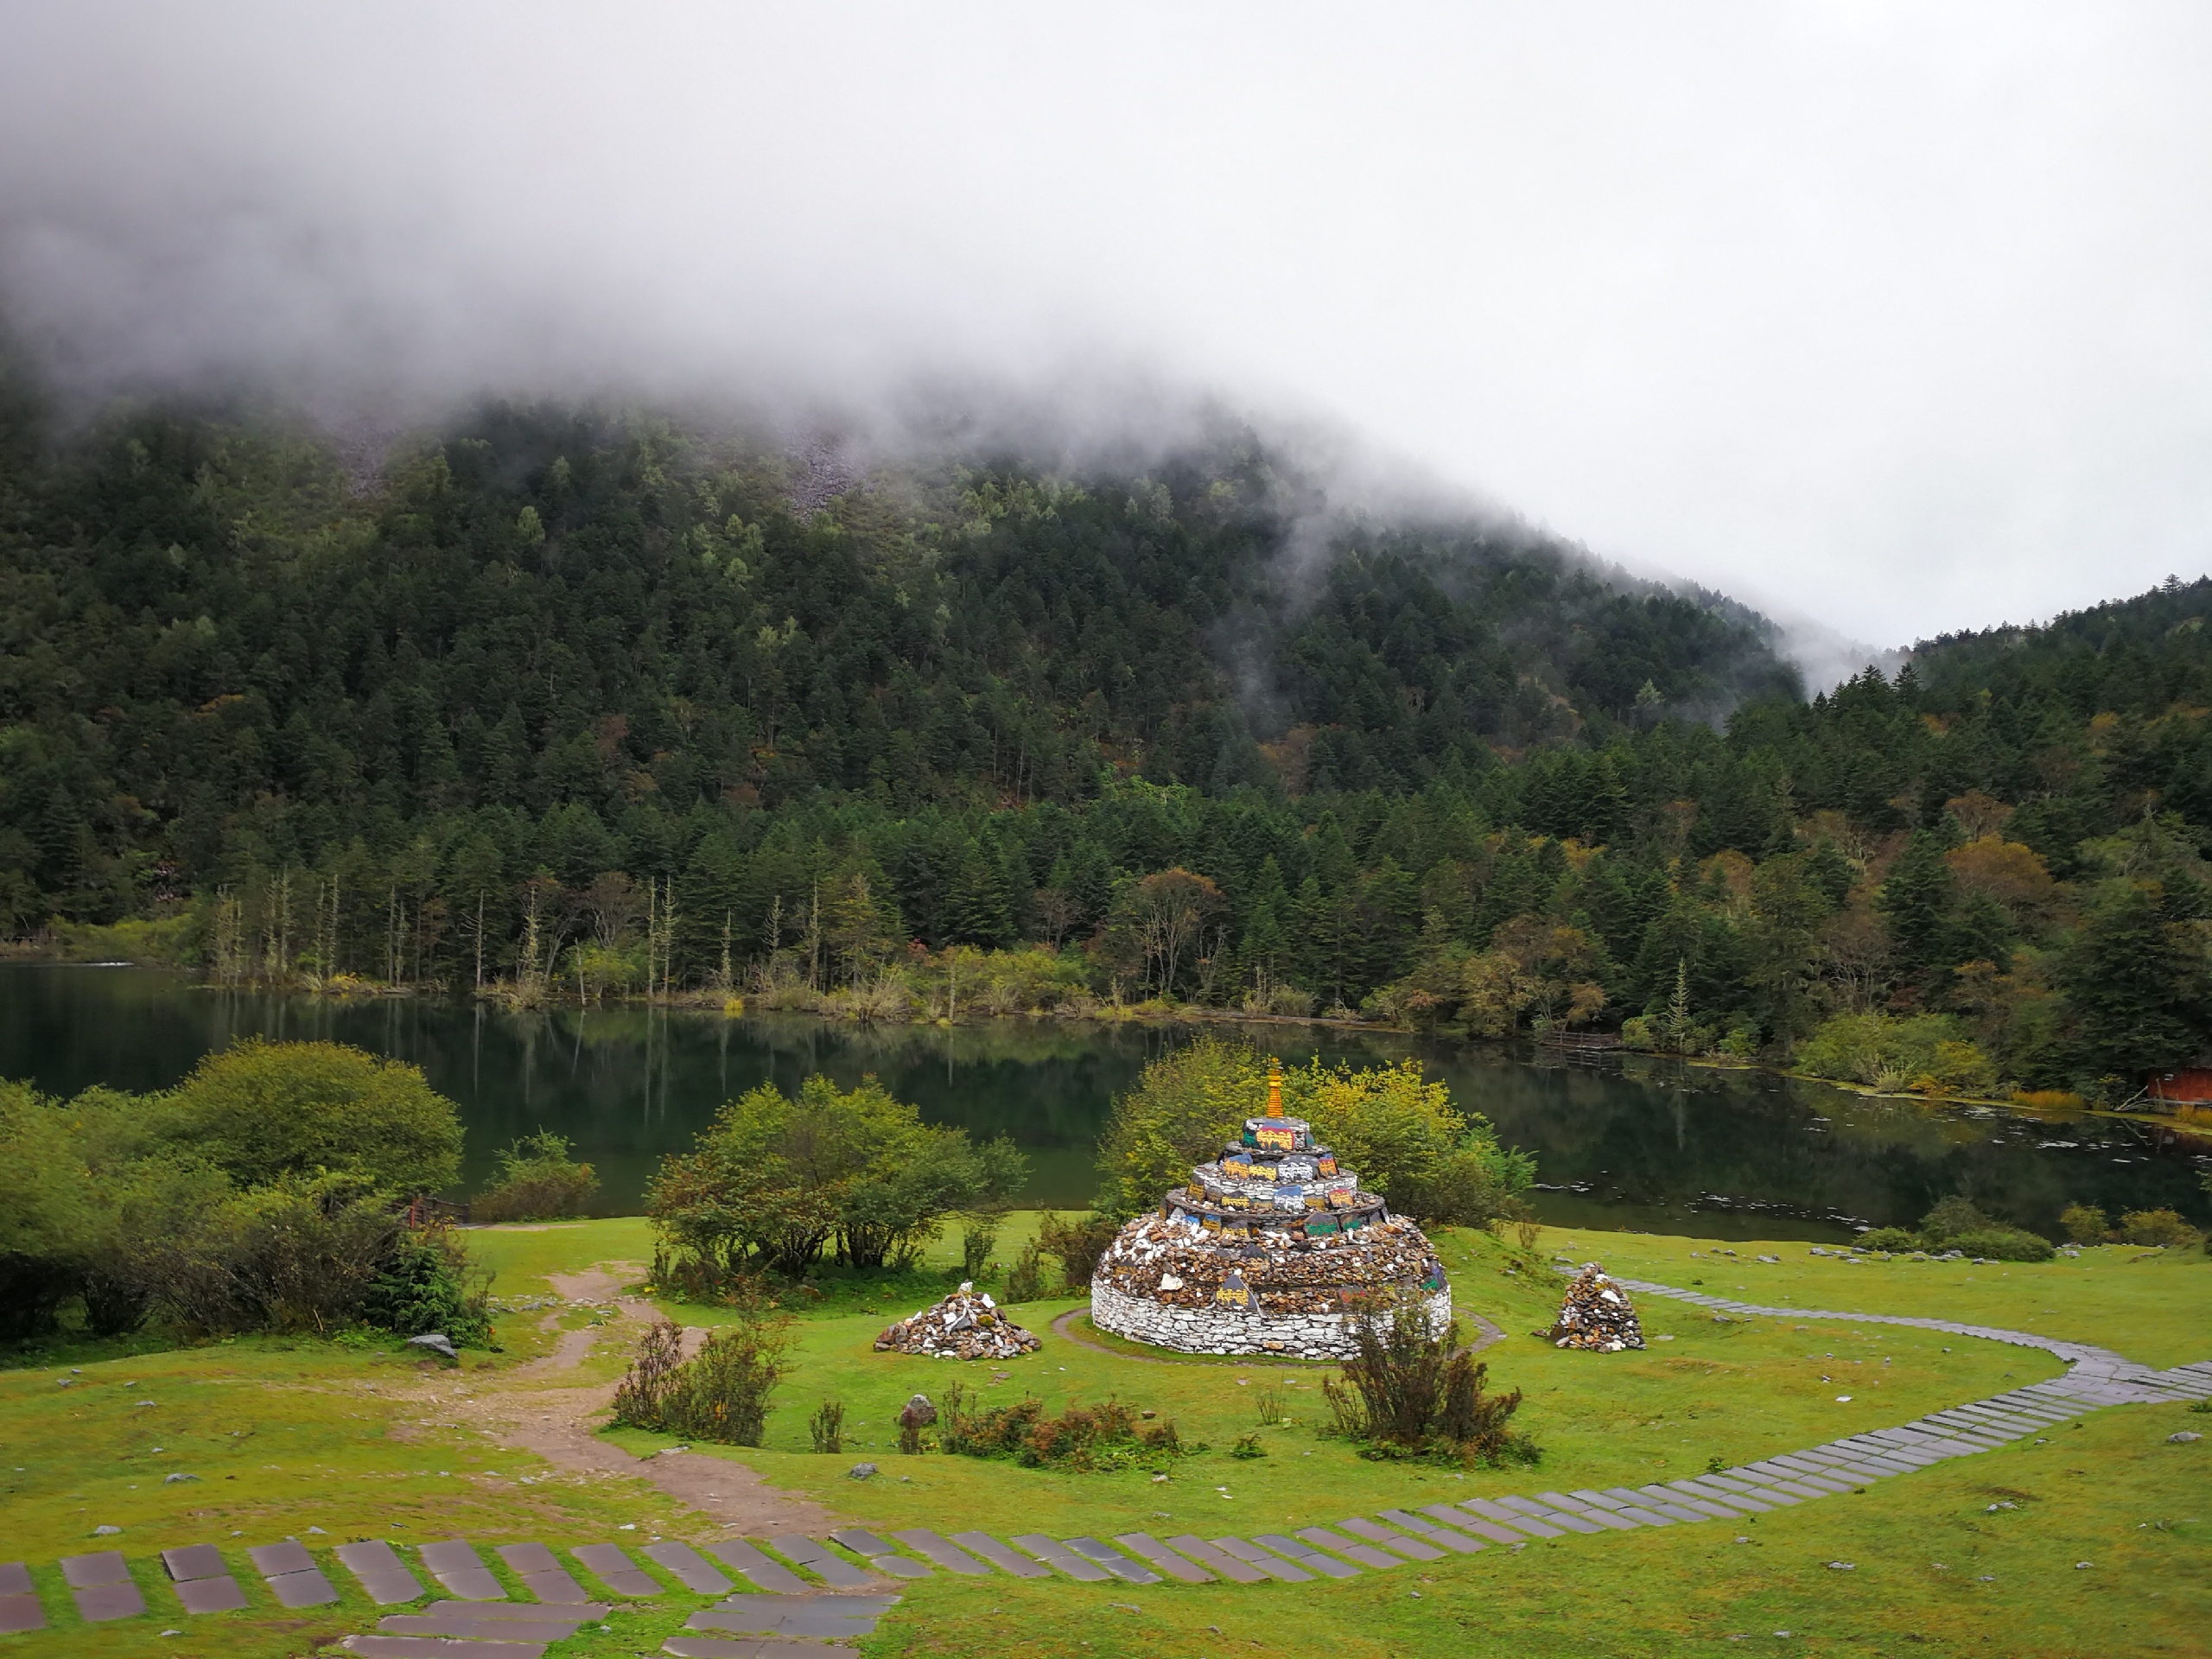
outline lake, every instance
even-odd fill
[[[463,1001],[402,997],[349,1001],[208,989],[156,969],[0,962],[0,1073],[65,1095],[97,1083],[139,1092],[173,1085],[204,1055],[245,1035],[339,1040],[416,1063],[461,1109],[467,1131],[464,1191],[484,1179],[499,1147],[539,1128],[563,1134],[602,1176],[605,1213],[633,1213],[658,1157],[689,1145],[721,1102],[768,1079],[789,1088],[816,1071],[849,1085],[870,1071],[931,1122],[1011,1136],[1031,1159],[1030,1202],[1077,1207],[1093,1190],[1093,1146],[1113,1100],[1153,1058],[1190,1037],[1189,1027],[1113,1027],[1009,1019],[957,1027],[861,1027],[784,1014],[740,1018],[629,1007],[512,1014]],[[1287,1025],[1242,1029],[1294,1065],[1315,1056],[1365,1065],[1414,1057],[1539,1162],[1538,1214],[1551,1224],[1742,1237],[1847,1238],[1853,1224],[1910,1224],[1942,1195],[1962,1192],[1996,1213],[2048,1232],[2070,1201],[2121,1210],[2171,1205],[2203,1225],[2212,1215],[2197,1179],[2212,1146],[2154,1119],[2050,1116],[1883,1099],[1757,1071],[1692,1066],[1654,1057],[1597,1057]]]

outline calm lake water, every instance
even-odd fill
[[[817,1070],[849,1084],[870,1071],[931,1121],[1013,1137],[1031,1159],[1033,1202],[1079,1206],[1093,1190],[1093,1147],[1114,1096],[1186,1031],[995,1020],[956,1027],[861,1028],[779,1014],[741,1019],[623,1007],[513,1015],[456,1001],[391,998],[348,1003],[200,988],[173,975],[132,968],[0,963],[0,1073],[63,1095],[97,1083],[139,1092],[172,1085],[205,1054],[245,1035],[335,1039],[414,1062],[461,1107],[467,1129],[465,1191],[485,1179],[499,1147],[540,1127],[565,1135],[602,1175],[606,1213],[634,1213],[657,1159],[689,1145],[722,1101],[768,1079],[789,1088]],[[2212,1217],[2197,1178],[2212,1148],[2154,1120],[2049,1116],[1881,1100],[1758,1072],[1719,1071],[1637,1056],[1592,1062],[1541,1052],[1283,1026],[1253,1033],[1294,1065],[1313,1056],[1370,1065],[1413,1055],[1539,1162],[1538,1212],[1549,1223],[1746,1237],[1847,1238],[1851,1224],[1910,1224],[1944,1194],[1962,1191],[1992,1211],[2048,1231],[2068,1202],[2095,1202],[2109,1211],[2170,1205],[2202,1224]]]

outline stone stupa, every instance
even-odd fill
[[[1340,1166],[1330,1147],[1314,1142],[1307,1122],[1283,1116],[1281,1065],[1271,1063],[1267,1115],[1246,1119],[1240,1141],[1225,1147],[1218,1159],[1193,1167],[1188,1185],[1170,1191],[1158,1211],[1128,1223],[1100,1259],[1091,1282],[1091,1318],[1100,1329],[1147,1344],[1192,1353],[1343,1358],[1356,1351],[1348,1316],[1363,1300],[1381,1294],[1418,1296],[1433,1331],[1440,1334],[1452,1315],[1449,1287],[1434,1249],[1413,1222],[1392,1216],[1382,1197],[1360,1190],[1356,1171]]]

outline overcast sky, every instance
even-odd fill
[[[0,279],[16,323],[80,379],[107,385],[245,370],[345,398],[623,385],[865,400],[945,370],[1053,389],[1156,378],[1253,410],[1332,423],[1636,569],[1681,575],[1876,644],[2048,614],[2212,565],[2212,14],[2201,5],[1872,4],[922,5],[161,3],[0,2]]]

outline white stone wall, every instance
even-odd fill
[[[1336,1358],[1350,1357],[1355,1351],[1341,1313],[1271,1313],[1228,1308],[1185,1309],[1128,1294],[1095,1280],[1092,1289],[1091,1319],[1099,1328],[1146,1344],[1192,1353]],[[1440,1333],[1452,1317],[1452,1297],[1448,1285],[1424,1300],[1432,1331]]]

